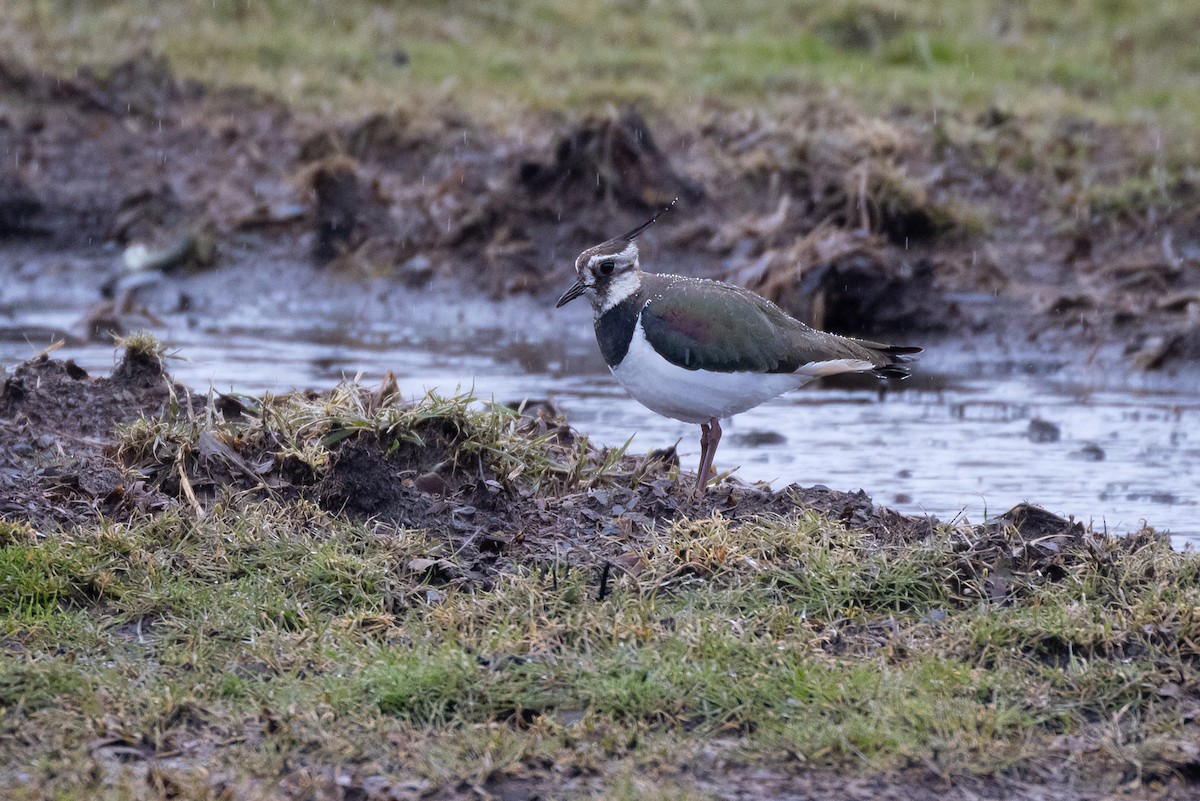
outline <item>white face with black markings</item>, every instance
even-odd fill
[[[587,295],[597,318],[637,292],[641,285],[641,275],[636,238],[677,202],[677,197],[652,217],[623,236],[615,238],[586,250],[578,256],[576,261],[577,281],[557,300],[556,309],[582,295]]]
[[[637,291],[641,283],[641,275],[636,242],[624,240],[612,240],[581,252],[576,261],[577,281],[559,300],[557,305],[561,306],[580,295],[586,295],[597,315],[603,314]]]

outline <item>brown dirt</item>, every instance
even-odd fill
[[[600,574],[606,562],[625,564],[647,545],[648,535],[675,520],[721,515],[727,520],[738,521],[762,515],[792,519],[811,509],[885,537],[910,540],[929,535],[937,521],[906,517],[888,509],[874,506],[865,493],[841,493],[821,487],[801,488],[794,485],[778,491],[730,480],[698,500],[667,476],[661,464],[643,465],[640,460],[626,459],[622,471],[596,489],[534,492],[527,487],[503,485],[490,473],[475,474],[470,467],[443,479],[425,472],[437,459],[410,460],[372,437],[344,443],[329,470],[315,489],[318,500],[325,508],[431,531],[450,545],[457,564],[441,578],[487,583],[494,574],[530,564],[593,566]],[[422,479],[433,484],[433,491],[421,491]]]
[[[951,121],[966,132],[953,136],[909,110],[871,121],[817,102],[786,119],[712,109],[686,127],[626,109],[608,115],[568,118],[535,114],[517,138],[484,129],[451,108],[418,116],[400,112],[333,124],[244,91],[211,89],[176,80],[164,60],[147,55],[100,73],[85,70],[72,77],[49,76],[0,61],[0,151],[20,155],[0,169],[0,249],[35,240],[40,254],[91,252],[99,243],[169,245],[196,231],[208,231],[218,242],[216,263],[248,272],[263,254],[311,254],[316,262],[413,283],[461,279],[492,295],[528,291],[550,295],[564,287],[575,253],[624,229],[673,197],[682,197],[676,216],[645,235],[649,268],[723,277],[752,286],[812,323],[845,333],[902,336],[942,330],[992,331],[1126,343],[1132,364],[1152,370],[1197,360],[1191,317],[1200,302],[1200,189],[1183,180],[1172,186],[1166,206],[1064,200],[1064,185],[1076,186],[1081,169],[1096,179],[1139,178],[1142,130],[1063,121],[1048,137],[1034,138],[1009,114]]]
[[[36,525],[70,525],[102,515],[118,519],[166,505],[169,499],[127,474],[111,457],[115,426],[143,417],[160,415],[171,396],[171,383],[156,356],[129,351],[110,377],[93,378],[72,362],[55,360],[45,355],[21,365],[0,384],[0,518],[30,522]],[[187,391],[174,385],[174,391],[181,403],[187,403]]]

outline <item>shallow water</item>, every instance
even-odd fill
[[[926,352],[904,389],[882,395],[870,380],[860,389],[809,388],[773,401],[728,421],[715,466],[745,479],[864,490],[878,502],[897,509],[977,522],[1026,500],[1120,534],[1138,529],[1144,522],[1172,533],[1179,547],[1200,543],[1200,396],[1197,375],[1153,376],[1124,373],[1119,354],[1024,350],[1019,356],[997,341],[925,341]],[[553,399],[577,428],[602,443],[620,445],[632,435],[631,452],[643,452],[677,442],[685,468],[696,469],[699,429],[654,415],[627,397],[606,371],[591,335],[590,311],[582,301],[555,312],[551,301],[517,297],[500,303],[464,299],[453,291],[411,292],[389,284],[339,281],[316,275],[305,281],[274,280],[269,268],[265,277],[230,294],[227,278],[216,274],[187,280],[189,312],[155,313],[163,323],[151,329],[179,353],[169,368],[177,380],[196,391],[255,392],[327,387],[356,374],[370,384],[392,369],[406,394],[469,388],[485,400]],[[0,288],[0,365],[12,365],[36,353],[59,331],[78,331],[84,299],[96,297],[86,278],[65,292],[39,276]],[[111,345],[88,344],[63,347],[57,354],[99,374],[111,369],[116,353]],[[145,294],[151,309],[178,308],[180,285],[166,282]]]

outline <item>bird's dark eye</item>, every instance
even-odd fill
[[[604,275],[611,275],[615,268],[615,262],[610,260],[599,263],[599,272]]]

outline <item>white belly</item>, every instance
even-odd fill
[[[712,418],[722,419],[747,410],[781,394],[809,383],[816,376],[803,373],[762,373],[742,372],[720,373],[686,369],[670,363],[657,353],[647,341],[639,320],[625,358],[612,371],[620,384],[634,399],[659,414],[686,422],[699,424],[706,423]]]

